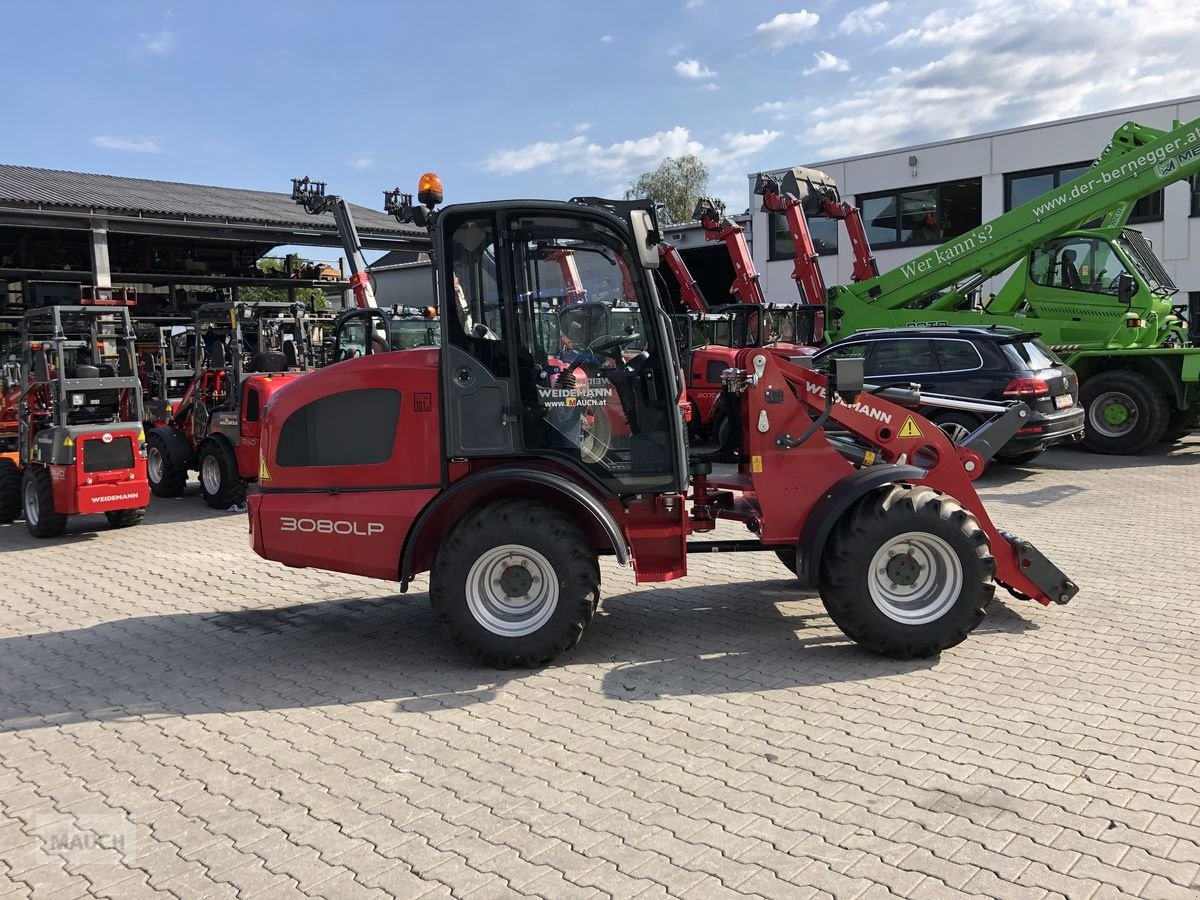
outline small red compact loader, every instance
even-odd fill
[[[53,537],[64,533],[69,515],[104,513],[111,524],[120,528],[140,523],[150,497],[146,474],[141,385],[136,370],[136,338],[127,308],[135,302],[130,291],[83,287],[79,305],[54,305],[27,310],[21,324],[19,371],[6,374],[6,402],[0,414],[0,439],[9,449],[0,459],[0,522],[9,523],[22,516],[34,537]]]
[[[148,435],[148,477],[153,494],[167,498],[182,494],[190,470],[198,470],[202,494],[209,506],[222,510],[244,503],[246,484],[257,479],[259,471],[259,438],[262,412],[276,391],[308,372],[307,332],[303,303],[208,303],[197,310],[191,351],[197,358],[194,375],[181,398],[175,403],[166,424],[154,428]]]
[[[690,553],[765,551],[777,555],[797,576],[802,589],[816,589],[837,626],[864,647],[897,658],[928,656],[961,642],[982,619],[998,581],[1017,597],[1066,604],[1078,587],[1030,544],[992,524],[969,476],[1018,429],[1029,408],[1014,402],[959,447],[912,409],[922,400],[918,386],[876,391],[863,384],[860,360],[837,360],[824,375],[758,347],[740,349],[721,377],[727,401],[736,412],[736,458],[724,468],[688,456],[680,362],[670,321],[650,273],[660,262],[654,209],[644,201],[492,202],[434,208],[441,199],[440,181],[428,174],[407,217],[429,227],[442,329],[441,346],[365,356],[322,369],[275,394],[263,420],[259,482],[248,498],[252,545],[259,555],[291,566],[321,568],[399,581],[404,591],[417,573],[430,572],[430,601],[454,639],[476,657],[494,666],[543,665],[575,644],[593,617],[600,595],[600,554],[632,567],[640,584],[684,577]],[[609,303],[638,324],[589,347],[589,360],[562,365],[561,337],[540,318],[546,248],[571,249],[590,297],[605,283],[626,285]],[[745,538],[705,540],[721,521],[741,524]]]

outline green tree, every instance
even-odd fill
[[[697,201],[707,190],[709,175],[708,169],[697,156],[690,154],[676,158],[666,157],[655,170],[644,173],[636,179],[625,192],[625,200],[647,198],[662,206],[660,218],[664,225],[678,224],[690,221]]]
[[[288,293],[286,289],[263,286],[241,286],[239,290],[239,300],[246,302],[288,302]],[[290,254],[285,260],[269,257],[262,258],[257,263],[257,267],[264,275],[274,278],[285,278],[290,264],[294,268],[303,264],[303,259],[297,254]],[[311,309],[321,310],[329,308],[330,304],[326,293],[318,288],[298,287],[295,291],[295,299],[304,303]]]

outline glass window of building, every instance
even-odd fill
[[[874,248],[882,248],[909,245],[937,244],[967,232],[981,224],[981,179],[968,179],[902,191],[863,195],[857,198],[869,240]]]

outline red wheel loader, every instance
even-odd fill
[[[897,658],[928,656],[961,642],[981,620],[998,581],[1016,595],[1046,604],[1069,602],[1078,587],[1031,544],[993,525],[969,477],[1019,427],[1029,408],[1015,401],[960,448],[911,408],[923,400],[917,387],[875,390],[863,385],[861,363],[839,359],[825,376],[759,348],[741,349],[721,380],[737,414],[738,460],[725,471],[688,457],[679,362],[669,318],[650,275],[659,262],[654,208],[643,202],[490,202],[434,208],[441,198],[440,182],[426,175],[411,218],[429,226],[442,325],[442,345],[354,358],[300,379],[274,396],[263,421],[259,483],[248,498],[251,544],[258,555],[296,567],[315,567],[399,581],[405,591],[416,574],[429,571],[431,604],[455,641],[480,661],[497,667],[543,665],[576,644],[594,615],[600,595],[600,555],[611,555],[643,584],[681,578],[693,552],[768,552],[793,569],[803,589],[817,589],[832,619],[854,642]],[[622,265],[632,274],[614,307],[636,314],[638,328],[591,350],[601,358],[582,381],[562,378],[555,330],[539,328],[533,274],[547,245],[573,250],[584,276],[619,284]],[[744,540],[705,540],[720,521],[742,524]]]
[[[21,321],[19,369],[5,373],[6,401],[0,415],[0,440],[8,450],[0,459],[0,524],[23,517],[30,533],[39,539],[63,534],[70,515],[104,513],[112,526],[124,527],[141,523],[150,495],[146,473],[141,384],[136,371],[136,338],[126,305],[134,305],[131,291],[82,287],[80,305],[54,305],[28,310]]]

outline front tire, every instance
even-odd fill
[[[65,531],[67,523],[67,515],[55,511],[52,482],[49,471],[41,465],[28,467],[25,472],[22,489],[24,518],[29,532],[36,538],[48,538],[60,536]]]
[[[1082,443],[1089,451],[1105,454],[1136,454],[1162,438],[1166,431],[1169,415],[1167,400],[1152,380],[1138,372],[1123,370],[1100,372],[1083,382],[1080,392],[1080,399],[1086,411],[1086,431]]]
[[[112,527],[117,528],[124,528],[138,525],[143,521],[146,511],[146,507],[120,510],[111,510],[105,512],[105,516]]]
[[[517,666],[533,668],[545,665],[577,644],[598,605],[600,576],[596,552],[580,528],[555,509],[529,500],[503,500],[486,506],[462,518],[439,549],[432,569],[430,594],[433,608],[454,642],[483,664],[502,669]]]
[[[154,495],[166,498],[177,497],[182,494],[187,480],[187,471],[177,466],[173,463],[164,439],[158,434],[151,433],[147,440],[147,475],[150,488]]]
[[[994,595],[995,564],[988,541],[977,520],[953,499],[928,488],[897,485],[868,494],[841,518],[821,559],[819,590],[828,614],[846,635],[865,648],[895,659],[932,656],[963,641],[984,618],[985,610]]]
[[[228,510],[232,507],[241,506],[245,501],[245,484],[238,471],[236,457],[227,443],[220,439],[210,439],[201,446],[199,462],[200,483],[205,502],[212,508],[220,510]]]
[[[9,458],[0,458],[0,524],[10,524],[22,515],[22,477],[20,468]]]
[[[938,416],[932,420],[947,436],[955,446],[959,446],[972,433],[980,426],[981,422],[979,418],[967,413],[956,411],[948,411]]]

